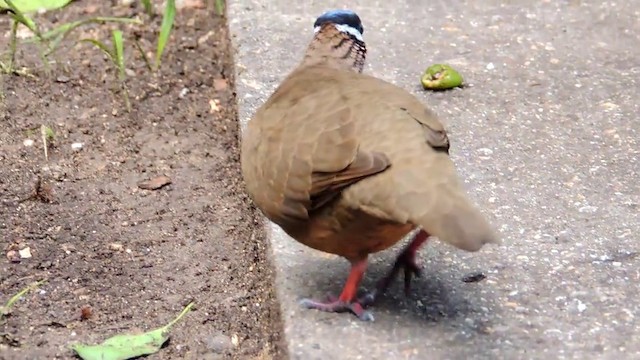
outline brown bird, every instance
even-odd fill
[[[335,10],[321,15],[314,23],[315,34],[300,65],[288,76],[249,122],[242,143],[242,170],[248,193],[265,215],[294,239],[314,249],[343,256],[352,263],[351,271],[339,298],[330,297],[325,301],[305,299],[300,302],[308,308],[336,312],[351,311],[363,320],[373,320],[371,313],[363,309],[374,300],[374,294],[358,299],[356,293],[367,266],[368,255],[389,248],[414,229],[420,229],[397,259],[392,271],[378,283],[376,294],[382,293],[401,269],[405,270],[405,291],[409,290],[410,278],[421,273],[416,261],[416,252],[431,235],[464,250],[477,251],[486,243],[498,241],[492,229],[476,207],[468,201],[449,155],[449,139],[437,116],[408,92],[388,82],[362,74],[366,52],[361,21],[353,11]]]

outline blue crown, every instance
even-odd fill
[[[343,25],[348,26],[356,30],[361,34],[363,34],[364,30],[363,26],[359,17],[356,13],[350,10],[331,10],[326,12],[317,18],[314,24],[314,28],[322,25],[327,23],[331,23],[339,25]]]

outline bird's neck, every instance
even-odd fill
[[[358,72],[362,72],[365,63],[366,53],[366,47],[363,41],[347,33],[339,31],[333,24],[325,24],[316,33],[308,47],[303,60],[301,66],[308,66],[321,65],[339,69]]]

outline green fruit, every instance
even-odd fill
[[[463,83],[463,78],[459,73],[448,65],[444,64],[436,64],[427,68],[421,79],[422,84],[425,89],[436,90],[442,90],[449,89],[461,86]]]

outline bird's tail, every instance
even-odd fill
[[[422,227],[426,232],[450,244],[467,251],[477,251],[485,244],[499,242],[498,238],[488,221],[476,205],[471,202],[459,180],[453,164],[446,154],[438,154],[439,159],[433,163],[428,174],[422,174],[429,177],[427,184],[422,191],[410,192],[400,195],[397,205],[408,212],[408,221]],[[399,174],[405,181],[409,178]],[[417,171],[414,176],[421,172]]]
[[[437,154],[426,162],[416,162],[392,165],[391,170],[364,180],[345,195],[348,199],[352,197],[368,211],[380,217],[393,219],[402,223],[411,223],[424,229],[427,233],[461,249],[469,251],[478,251],[485,243],[495,243],[499,241],[491,226],[481,212],[468,198],[462,185],[459,181],[453,164],[446,154]]]

